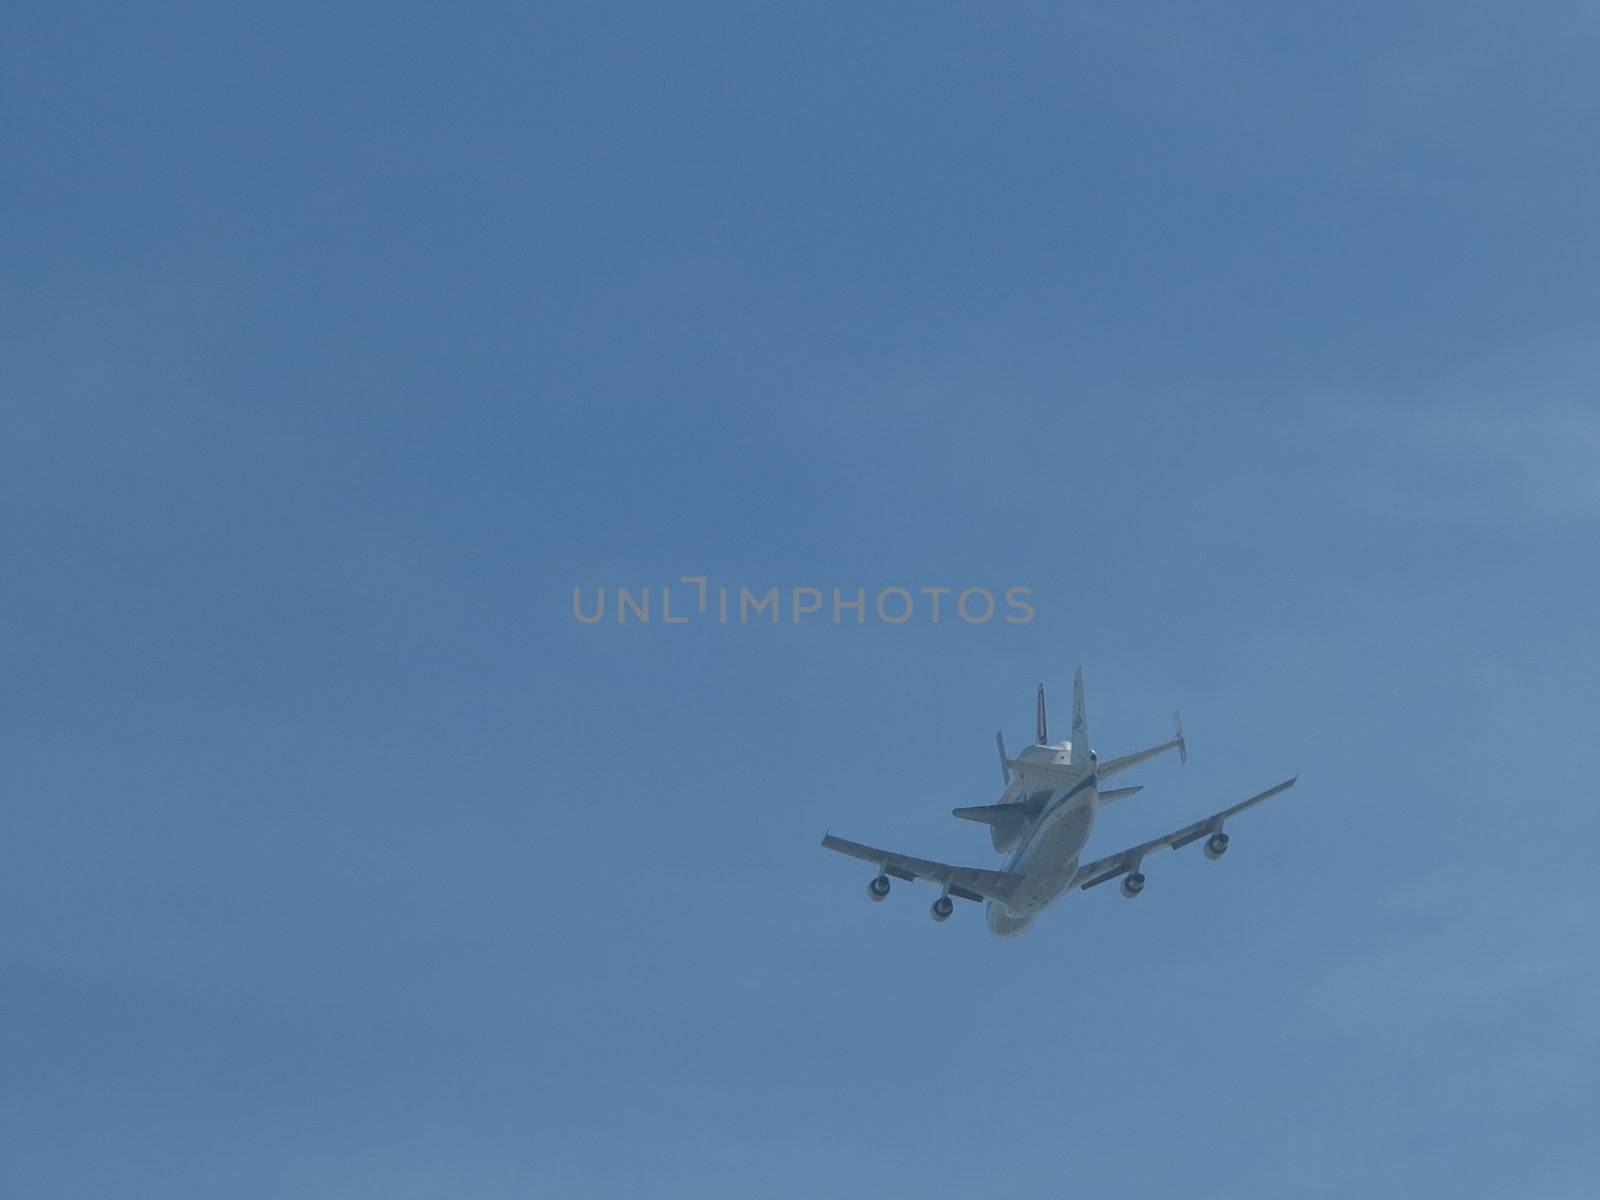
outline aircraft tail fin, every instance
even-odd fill
[[[1036,745],[1048,745],[1045,699],[1045,690],[1042,682],[1038,687],[1036,703]]]
[[[1082,668],[1078,667],[1074,677],[1073,715],[1070,760],[1074,764],[1089,762],[1090,748],[1087,727]]]

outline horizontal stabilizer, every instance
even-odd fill
[[[1103,805],[1130,797],[1143,790],[1143,784],[1130,787],[1105,790],[1098,792],[1098,802]]]
[[[1133,754],[1101,761],[1098,765],[1098,774],[1102,779],[1111,777],[1170,750],[1177,749],[1182,764],[1187,762],[1187,754],[1186,745],[1176,711],[1174,717],[1174,737],[1168,741]]]

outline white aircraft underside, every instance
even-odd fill
[[[1081,667],[1075,675],[1072,740],[1053,744],[1047,739],[1043,685],[1038,692],[1036,741],[1014,760],[1007,757],[1001,735],[996,735],[1006,789],[997,804],[954,809],[956,816],[990,825],[994,848],[1008,856],[1000,870],[960,867],[886,851],[826,834],[822,846],[876,864],[879,870],[867,889],[872,900],[883,900],[890,890],[890,876],[905,880],[927,879],[943,887],[932,907],[933,919],[943,922],[953,913],[952,897],[986,902],[987,926],[996,936],[1012,937],[1028,928],[1040,912],[1071,888],[1085,889],[1121,877],[1123,894],[1131,898],[1143,891],[1142,861],[1151,852],[1165,848],[1179,848],[1204,838],[1207,858],[1220,858],[1230,841],[1223,829],[1226,820],[1296,784],[1297,776],[1215,814],[1156,839],[1086,864],[1079,862],[1100,807],[1138,792],[1140,788],[1101,789],[1101,781],[1174,748],[1186,762],[1186,746],[1176,712],[1172,740],[1130,755],[1101,762],[1088,745]]]

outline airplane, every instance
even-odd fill
[[[1008,757],[1001,732],[995,738],[1006,788],[997,804],[953,809],[954,816],[989,825],[994,849],[1008,856],[1000,870],[954,866],[874,848],[827,834],[821,846],[875,864],[879,870],[867,887],[872,901],[882,901],[890,893],[890,876],[906,881],[925,879],[942,885],[941,894],[930,907],[934,921],[944,923],[954,911],[953,898],[986,903],[986,925],[996,937],[1013,937],[1027,930],[1043,910],[1072,888],[1085,890],[1120,877],[1122,895],[1131,899],[1142,893],[1146,880],[1142,867],[1147,854],[1166,848],[1177,849],[1203,839],[1205,857],[1214,861],[1225,853],[1231,841],[1223,826],[1232,818],[1296,785],[1297,775],[1228,808],[1155,839],[1082,865],[1079,860],[1100,807],[1139,793],[1141,786],[1102,790],[1100,782],[1175,748],[1185,764],[1187,749],[1178,713],[1174,711],[1172,739],[1133,754],[1102,761],[1089,745],[1081,666],[1075,673],[1071,740],[1052,744],[1047,737],[1044,685],[1038,686],[1035,742],[1014,759]]]

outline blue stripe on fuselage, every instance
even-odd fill
[[[1080,792],[1087,788],[1096,786],[1098,773],[1092,771],[1075,784],[1056,801],[1048,806],[1035,821],[1021,843],[1005,865],[1008,871],[1015,865],[1022,861],[1032,843],[1037,832],[1045,826],[1050,816],[1065,806]]]

